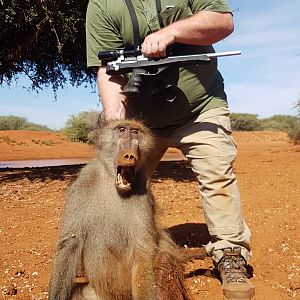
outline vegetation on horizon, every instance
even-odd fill
[[[287,132],[292,141],[296,144],[300,142],[300,117],[288,115],[275,115],[269,118],[259,119],[256,114],[235,113],[231,113],[231,123],[233,131],[261,131],[265,130],[274,131],[282,131]],[[66,125],[62,130],[66,135],[69,140],[73,141],[90,142],[89,136],[91,132],[96,126],[99,112],[95,111],[86,111],[72,116],[67,120]]]
[[[231,113],[231,125],[233,131],[282,131],[286,132],[292,141],[296,144],[300,144],[300,100],[294,105],[297,112],[297,116],[285,115],[274,115],[268,118],[261,119],[260,120],[256,114],[240,113]],[[94,130],[97,125],[99,115],[99,111],[84,111],[70,116],[67,120],[64,127],[61,130],[66,136],[68,140],[76,142],[91,142],[90,133]],[[26,118],[11,115],[9,116],[0,116],[0,130],[28,130],[53,131],[46,126],[28,122]]]
[[[30,122],[26,119],[27,118],[11,115],[7,116],[0,116],[0,130],[24,130],[43,131],[54,131],[49,128],[49,127],[42,125]]]
[[[262,130],[277,131],[282,131],[286,132],[291,140],[296,144],[300,144],[300,99],[296,102],[294,107],[297,113],[297,116],[285,115],[275,115],[268,118],[258,119],[257,114],[235,113],[231,113],[231,123],[233,131],[258,131]]]

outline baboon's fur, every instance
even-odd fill
[[[156,211],[153,197],[149,189],[146,176],[147,166],[155,150],[155,140],[150,131],[139,122],[127,120],[111,121],[98,130],[95,135],[98,152],[97,157],[82,169],[77,179],[73,184],[69,192],[65,207],[60,235],[56,253],[53,264],[53,271],[50,283],[49,300],[131,300],[175,300],[188,299],[183,283],[183,272],[176,247],[167,232],[160,228],[156,221],[155,215]],[[134,178],[125,174],[125,181],[121,178],[121,188],[116,185],[117,171],[124,167],[133,166],[135,170]],[[87,279],[86,283],[79,284],[74,282],[74,278],[79,275]],[[130,158],[131,162],[123,160]],[[128,185],[128,180],[133,182]]]

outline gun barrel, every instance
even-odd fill
[[[209,57],[221,57],[228,56],[241,55],[241,51],[239,50],[237,51],[229,51],[225,52],[211,53],[207,53],[205,54]]]

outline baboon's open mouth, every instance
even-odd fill
[[[134,166],[118,166],[117,168],[117,172],[116,185],[118,190],[122,192],[127,192],[131,190],[134,182],[135,168]]]

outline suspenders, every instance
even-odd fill
[[[161,4],[161,0],[156,0],[156,8],[158,13],[160,13],[162,10]]]
[[[139,27],[137,16],[133,5],[131,0],[125,0],[128,10],[130,14],[132,24],[133,28],[134,40],[134,51],[137,53],[141,44],[141,40],[140,36]],[[156,7],[158,15],[159,23],[161,28],[163,27],[163,23],[160,13],[162,9],[161,4],[161,0],[155,0],[156,2]]]
[[[162,10],[161,4],[161,0],[156,0],[156,8],[158,15],[159,24],[162,29],[164,26],[162,18],[160,14]]]
[[[125,0],[127,7],[129,11],[133,28],[134,40],[134,51],[137,53],[141,44],[140,34],[139,30],[139,26],[137,16],[131,0]]]

